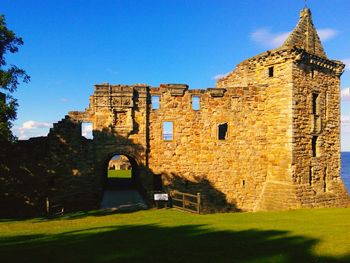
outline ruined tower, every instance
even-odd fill
[[[340,77],[343,72],[344,66],[342,62],[328,59],[312,21],[311,11],[305,7],[300,13],[300,19],[297,25],[282,46],[274,50],[269,51],[247,60],[238,65],[237,69],[226,77],[218,81],[217,86],[221,87],[240,86],[253,87],[264,96],[264,112],[267,146],[267,174],[260,200],[257,204],[256,209],[278,209],[298,207],[313,207],[342,205],[348,203],[348,197],[340,176]]]

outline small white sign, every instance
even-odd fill
[[[168,201],[168,194],[164,193],[157,193],[155,194],[154,195],[154,200],[157,201]]]

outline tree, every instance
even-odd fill
[[[11,96],[12,93],[17,90],[18,85],[21,80],[26,83],[30,81],[30,78],[23,69],[21,69],[14,65],[8,65],[5,59],[5,55],[9,53],[14,53],[18,52],[18,47],[24,44],[22,38],[16,36],[15,33],[7,28],[4,15],[0,15],[0,147],[5,145],[5,144],[14,140],[15,138],[12,134],[11,129],[12,125],[12,121],[16,118],[16,112],[18,104],[16,99]]]

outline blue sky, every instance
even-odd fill
[[[0,13],[5,15],[8,26],[24,39],[25,43],[17,54],[8,56],[8,61],[25,69],[32,79],[31,83],[21,85],[15,95],[19,102],[18,118],[13,129],[17,136],[24,139],[32,136],[45,135],[52,123],[62,119],[69,110],[84,110],[88,105],[88,98],[93,92],[93,85],[102,82],[129,84],[142,83],[157,86],[161,83],[187,83],[192,88],[205,88],[214,86],[216,77],[233,70],[236,64],[245,59],[278,46],[297,23],[300,11],[304,6],[304,0],[246,0],[242,1],[214,0],[75,0],[49,0],[45,1],[23,0],[0,0]],[[308,6],[312,9],[314,23],[320,34],[329,58],[342,60],[349,65],[342,78],[342,150],[350,150],[350,0],[308,0]]]

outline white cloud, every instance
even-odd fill
[[[283,43],[289,35],[290,33],[291,32],[274,33],[270,31],[270,29],[265,28],[261,28],[251,33],[251,39],[256,42],[266,47],[271,48],[275,48],[283,44]]]
[[[341,128],[342,132],[349,133],[350,133],[350,117],[348,116],[342,115],[341,118]]]
[[[287,38],[290,34],[292,32],[283,32],[277,33],[271,32],[271,30],[267,28],[261,28],[251,33],[251,38],[253,41],[258,43],[265,47],[270,48],[276,48],[282,45]],[[326,41],[331,39],[335,37],[338,33],[336,30],[328,28],[323,28],[325,29],[321,29],[317,30],[321,40]]]
[[[317,31],[319,36],[322,42],[323,41],[327,41],[334,38],[338,35],[338,31],[330,28],[324,28],[322,29],[318,29]]]
[[[19,139],[23,140],[28,139],[34,137],[43,136],[47,135],[47,134],[49,130],[52,126],[52,124],[47,122],[41,122],[31,120],[24,122],[20,127],[16,127],[14,128],[14,132],[18,137]]]
[[[226,73],[218,74],[212,77],[212,79],[216,80],[216,81],[222,78],[227,76],[230,72],[228,72]]]
[[[341,90],[341,99],[345,101],[350,101],[350,87],[348,87]]]
[[[350,70],[350,58],[345,58],[340,60],[344,63],[345,63],[346,67],[345,66],[345,70]]]

